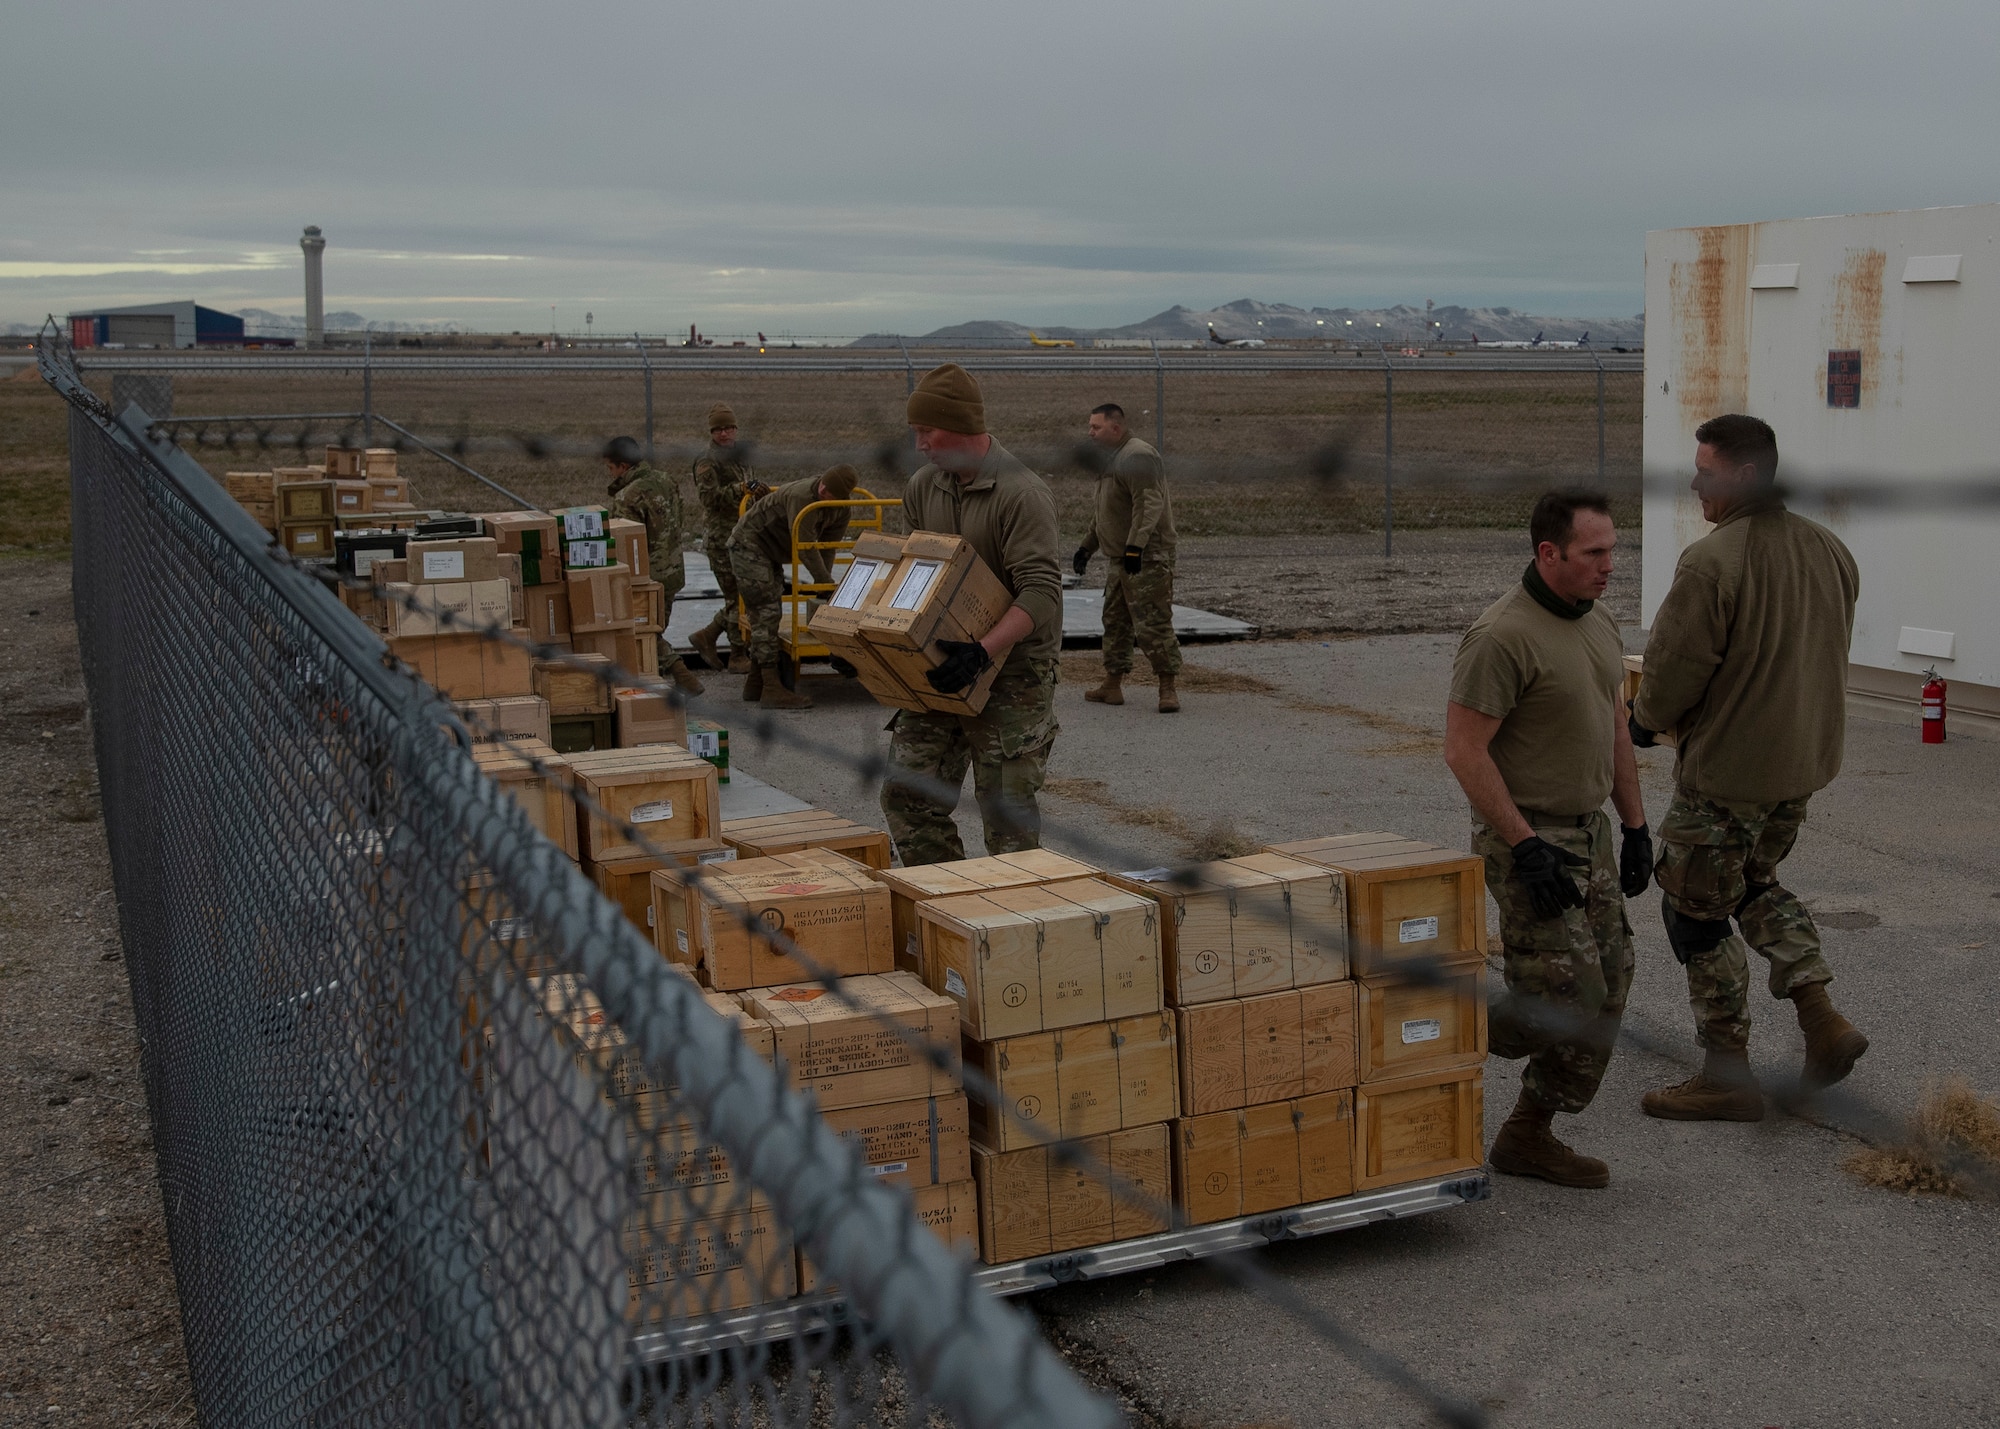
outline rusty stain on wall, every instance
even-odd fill
[[[1882,358],[1881,335],[1886,252],[1875,248],[1850,249],[1835,282],[1832,309],[1832,330],[1830,346],[1837,349],[1858,349],[1862,355],[1861,406],[1872,406],[1880,382]],[[1824,397],[1826,375],[1823,365],[1820,372],[1821,393]]]
[[[1699,251],[1693,260],[1674,262],[1669,274],[1669,295],[1678,341],[1674,385],[1684,430],[1691,439],[1693,429],[1714,415],[1741,410],[1747,401],[1748,287],[1751,228],[1748,224],[1706,227],[1695,231]]]

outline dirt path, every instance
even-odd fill
[[[0,1227],[0,1423],[165,1427],[193,1422],[193,1412],[120,940],[84,708],[66,560],[11,555],[0,559],[0,835],[9,854],[0,871]]]

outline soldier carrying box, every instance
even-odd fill
[[[1473,840],[1501,913],[1505,992],[1489,1012],[1489,1047],[1496,1056],[1528,1059],[1518,1104],[1496,1136],[1488,1158],[1495,1170],[1573,1187],[1602,1188],[1610,1182],[1606,1163],[1573,1151],[1551,1132],[1554,1112],[1580,1113],[1593,1099],[1609,1062],[1633,977],[1634,953],[1623,899],[1644,891],[1650,875],[1651,847],[1631,742],[1622,716],[1622,641],[1617,622],[1599,602],[1611,575],[1616,534],[1605,497],[1575,489],[1541,496],[1530,518],[1535,555],[1518,584],[1486,609],[1464,636],[1455,659],[1446,723],[1446,762],[1465,792],[1473,814]],[[1617,856],[1603,803],[1610,796],[1625,830]]]
[[[785,681],[779,630],[783,612],[784,571],[791,563],[794,526],[801,542],[818,544],[843,540],[849,524],[850,507],[827,505],[800,523],[807,508],[821,501],[841,502],[850,499],[859,479],[853,467],[842,463],[818,477],[794,481],[769,492],[747,510],[730,535],[725,556],[749,614],[752,668],[741,692],[745,701],[759,701],[765,709],[810,709],[812,701]],[[831,584],[831,550],[823,548],[802,550],[799,557],[817,583]]]

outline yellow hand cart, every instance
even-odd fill
[[[826,659],[833,651],[812,637],[809,626],[814,607],[835,589],[852,559],[851,551],[861,532],[885,530],[885,508],[901,505],[900,498],[879,498],[858,485],[849,499],[813,501],[801,510],[791,530],[791,553],[786,572],[790,593],[785,596],[779,631],[781,647],[796,671],[806,659]],[[810,514],[829,507],[850,508],[847,536],[835,541],[801,541],[800,526]],[[806,551],[831,551],[831,582],[817,581],[803,559]],[[742,648],[748,647],[749,621],[747,607],[739,596],[736,621]],[[758,499],[746,493],[739,505],[739,518]],[[869,508],[873,515],[863,516],[857,508]]]

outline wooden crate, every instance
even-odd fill
[[[816,847],[841,854],[871,869],[888,870],[892,847],[886,833],[824,811],[806,810],[723,822],[721,837],[744,857],[759,857]]]
[[[1184,1116],[1202,1115],[1262,1103],[1289,1100],[1351,1087],[1359,1080],[1355,983],[1344,981],[1176,1009],[1179,1055],[1180,1102]]]
[[[598,862],[655,856],[716,841],[720,832],[719,790],[713,767],[674,746],[649,746],[638,749],[597,750],[569,756],[580,790],[605,811],[602,816],[579,805],[582,855]],[[635,842],[612,818],[631,824],[646,838],[645,845]]]
[[[414,583],[437,581],[473,581],[506,579],[496,542],[491,537],[449,537],[409,540],[406,546],[407,579]]]
[[[310,479],[285,481],[281,479],[282,473],[274,473],[274,493],[281,524],[299,521],[331,522],[335,514],[333,483],[317,473]]]
[[[557,974],[530,981],[542,1015],[548,1019],[569,1053],[586,1072],[589,1083],[601,1100],[629,1111],[636,1126],[667,1127],[676,1123],[679,1090],[671,1080],[660,1077],[616,1023],[612,1022],[585,981],[574,974]],[[700,994],[710,1009],[734,1025],[750,1049],[767,1060],[773,1055],[773,1031],[727,994],[704,991]]]
[[[967,1258],[976,1258],[978,1251],[978,1220],[976,1183],[969,1178],[959,1181],[911,1188],[913,1209],[926,1227],[948,1246]],[[798,1290],[801,1295],[835,1287],[821,1277],[808,1257],[801,1251],[798,1258]]]
[[[370,447],[363,450],[362,475],[372,481],[388,481],[398,478],[398,451],[392,447]]]
[[[613,694],[613,710],[618,744],[622,749],[662,743],[685,748],[687,734],[687,717],[683,707],[663,694],[636,690],[619,690]]]
[[[918,906],[925,984],[958,1002],[966,1034],[982,1041],[1159,1012],[1165,1003],[1160,970],[1160,919],[1152,901],[1115,888],[1098,878],[929,900]]]
[[[325,448],[325,471],[330,477],[359,479],[363,478],[365,458],[364,449],[329,446]]]
[[[1472,855],[1387,833],[1364,833],[1271,846],[1269,851],[1342,872],[1346,882],[1349,938],[1356,975],[1391,973],[1411,959],[1462,961],[1483,956],[1486,948],[1483,861]]]
[[[823,1118],[836,1135],[857,1147],[873,1178],[883,1183],[915,1187],[966,1179],[971,1175],[968,1103],[963,1091],[952,1090],[941,1094],[891,1103],[823,1110]]]
[[[603,657],[617,670],[630,675],[642,674],[640,655],[640,642],[635,625],[630,621],[618,626],[587,631],[573,631],[570,638],[571,647],[577,655],[594,655]]]
[[[308,518],[299,520],[280,520],[279,532],[282,546],[295,557],[308,560],[331,559],[335,556],[334,541],[336,527],[331,519]]]
[[[669,1228],[627,1226],[624,1242],[628,1280],[627,1323],[636,1326],[683,1322],[705,1314],[739,1310],[794,1297],[796,1293],[796,1248],[770,1209],[739,1208]]]
[[[1478,1067],[1366,1084],[1355,1091],[1356,1159],[1355,1190],[1371,1190],[1477,1168],[1483,1162],[1483,1072]]]
[[[937,864],[880,870],[876,876],[890,891],[894,943],[898,967],[922,975],[921,940],[916,909],[919,904],[936,898],[1097,876],[1096,868],[1044,849]]]
[[[475,744],[471,752],[476,765],[519,803],[537,830],[574,860],[579,857],[577,822],[571,792],[565,780],[568,761],[544,741],[529,734],[500,742]],[[537,769],[529,760],[538,761],[543,768]]]
[[[1161,1211],[1171,1202],[1172,1186],[1169,1125],[1155,1124],[1089,1137],[1076,1146],[1076,1162],[1065,1165],[1042,1146],[1001,1153],[975,1145],[971,1157],[979,1194],[980,1259],[992,1265],[1160,1233],[1169,1227]]]
[[[232,471],[224,473],[224,485],[230,496],[239,502],[247,505],[254,502],[268,505],[275,503],[275,474],[270,471]]]
[[[1000,667],[992,666],[968,689],[952,695],[939,694],[929,685],[925,674],[944,660],[940,641],[975,641],[987,634],[1014,603],[1012,593],[960,536],[922,531],[910,533],[879,597],[864,609],[858,628],[859,636],[900,684],[928,710],[976,715],[981,711]]]
[[[1621,693],[1621,706],[1629,715],[1632,702],[1636,700],[1643,675],[1643,655],[1626,654],[1622,658],[1624,672]],[[1673,729],[1653,732],[1655,745],[1672,748],[1677,746],[1680,734],[1679,726]]]
[[[534,662],[534,693],[547,700],[552,718],[579,715],[610,715],[612,708],[611,662],[606,657],[595,655],[572,655],[559,659]]]
[[[1344,1089],[1315,1096],[1180,1119],[1174,1134],[1174,1163],[1177,1203],[1189,1224],[1202,1224],[1350,1195],[1355,1189],[1355,1092]]]
[[[614,551],[614,563],[624,565],[635,579],[650,570],[645,526],[640,521],[613,517],[607,524],[607,532]]]
[[[1179,1007],[1340,980],[1348,975],[1345,890],[1341,878],[1318,866],[1267,853],[1201,865],[1178,876],[1166,870],[1111,876],[1114,884],[1154,900],[1162,910],[1163,947],[1169,1000]]]
[[[947,1094],[960,1089],[960,1042],[957,1005],[927,989],[912,975],[897,972],[843,978],[838,998],[817,982],[752,989],[737,995],[745,1009],[770,1026],[790,1084],[811,1091],[824,1110]],[[928,1047],[937,1060],[924,1055],[920,1047]]]
[[[338,517],[367,515],[371,509],[372,487],[367,481],[359,479],[337,479],[332,482],[333,492],[333,509]]]
[[[1178,1115],[1176,1041],[1172,1014],[1163,1012],[991,1041],[966,1043],[966,1054],[998,1092],[998,1102],[984,1100],[979,1089],[971,1091],[974,1140],[1000,1152],[1169,1120]]]
[[[506,580],[412,583],[384,582],[374,585],[384,611],[384,629],[391,637],[468,634],[489,628],[511,629],[512,592]]]
[[[726,991],[815,980],[816,972],[780,950],[770,935],[782,934],[821,967],[841,976],[892,972],[887,893],[850,860],[816,850],[806,851],[709,868],[699,880],[683,880],[662,872],[653,879],[655,941],[668,960],[699,968],[705,985]],[[701,764],[708,772],[713,790],[713,766]]]
[[[620,563],[603,567],[572,570],[566,573],[565,582],[568,593],[571,633],[630,628],[633,622],[631,594],[632,569]]]
[[[476,743],[532,738],[546,744],[550,742],[550,717],[548,702],[537,695],[519,696],[461,701],[457,707]]]
[[[662,584],[653,580],[635,578],[630,585],[630,596],[634,618],[640,622],[641,629],[648,633],[658,634],[667,624],[671,603]]]
[[[1483,1064],[1489,1047],[1484,963],[1447,966],[1422,979],[1371,977],[1359,981],[1357,1009],[1361,1082],[1371,1083]]]
[[[860,633],[861,622],[878,604],[903,553],[904,537],[866,530],[857,537],[850,562],[836,588],[810,619],[811,634],[835,655],[852,663],[865,690],[888,707],[922,711],[926,706]]]
[[[618,905],[631,923],[657,945],[655,934],[656,915],[652,892],[652,876],[655,872],[680,870],[735,860],[735,852],[711,839],[700,846],[684,848],[660,857],[639,857],[606,862],[583,860],[582,866],[608,900]]]

